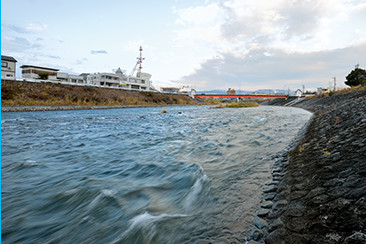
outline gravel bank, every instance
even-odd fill
[[[273,172],[273,180],[264,191],[264,199],[258,212],[262,225],[254,223],[257,228],[257,236],[254,231],[252,238],[260,243],[350,243],[366,243],[366,89],[360,91],[328,97],[310,99],[302,101],[294,106],[314,112],[314,116],[305,134],[295,149],[277,159]]]
[[[188,105],[174,104],[167,104],[163,105],[110,105],[102,106],[104,105],[96,106],[83,105],[77,106],[2,106],[1,108],[1,112],[16,112],[35,111],[46,111],[67,110],[75,110],[96,109],[107,109],[128,108],[155,107],[159,107],[180,106],[186,106]]]

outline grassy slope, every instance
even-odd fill
[[[195,104],[188,96],[182,95],[162,94],[150,92],[127,91],[104,88],[88,87],[77,86],[48,83],[35,83],[20,81],[1,80],[1,102],[2,106],[54,106],[77,105],[145,105],[168,104]]]

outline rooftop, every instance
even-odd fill
[[[23,65],[19,67],[23,69],[24,68],[35,68],[46,69],[54,71],[59,71],[59,69],[50,68],[46,67],[37,66],[29,65]]]
[[[1,55],[1,60],[8,61],[17,62],[17,60],[10,56]]]

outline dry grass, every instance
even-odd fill
[[[211,98],[207,99],[208,98],[203,98],[203,100],[204,100],[206,105],[212,105],[221,104],[219,100]]]
[[[187,104],[195,104],[194,101],[185,95],[161,94],[159,93],[149,92],[127,91],[104,88],[86,87],[46,83],[33,83],[21,81],[7,81],[2,80],[1,85],[1,102],[3,106],[54,106],[77,105],[144,105]]]
[[[218,106],[214,107],[209,107],[212,108],[234,108],[251,107],[257,107],[260,105],[256,102],[252,101],[243,101],[245,102],[241,102],[237,103],[235,102],[228,104],[223,105],[221,102]]]
[[[335,96],[343,94],[345,94],[358,91],[365,90],[366,90],[366,86],[364,85],[358,85],[360,86],[349,87],[351,88],[346,88],[339,90],[335,92],[331,91],[331,92],[319,94],[311,97],[309,98],[317,98],[322,97]]]

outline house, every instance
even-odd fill
[[[87,75],[87,84],[96,85],[106,87],[116,87],[116,88],[120,87],[133,90],[140,90],[138,91],[150,90],[151,84],[150,80],[151,76],[150,74],[141,72],[137,72],[135,77],[131,75],[129,76],[125,75],[119,67],[115,73],[106,73],[108,72],[100,73],[94,73]]]
[[[83,84],[85,83],[83,77],[78,75],[73,75],[63,72],[57,72],[57,80],[60,81],[71,83],[79,84]]]
[[[142,72],[138,72],[137,71],[136,76],[131,76],[131,75],[127,77],[127,81],[126,85],[127,85],[129,89],[139,90],[141,91],[150,90],[151,84],[151,79],[150,81],[151,75],[152,74]]]
[[[85,84],[87,84],[87,76],[91,74],[89,73],[83,73],[78,76],[81,76],[83,79]]]
[[[295,91],[295,96],[300,97],[302,96],[302,91],[299,89],[297,89],[296,93]]]
[[[179,93],[180,88],[172,87],[161,87],[161,91],[163,92],[172,93]]]
[[[235,89],[228,88],[227,95],[235,95],[236,92]]]
[[[1,55],[1,79],[11,79],[15,80],[16,76],[16,64],[17,60],[12,57],[8,56]]]
[[[107,87],[119,87],[121,78],[119,75],[112,73],[95,73],[87,76],[87,83],[90,84],[102,86]]]
[[[42,75],[48,76],[44,79],[47,80],[57,80],[57,72],[60,70],[51,68],[37,66],[29,65],[23,65],[19,67],[22,69],[22,78],[39,79],[40,79]]]
[[[320,87],[318,88],[317,89],[317,94],[321,94],[330,92],[330,88],[326,88]]]

